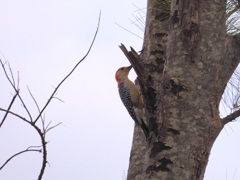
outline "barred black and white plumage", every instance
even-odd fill
[[[128,90],[125,88],[123,83],[120,83],[118,86],[119,94],[122,101],[128,112],[134,121],[138,123],[137,120],[134,110],[132,100],[131,102],[131,98],[129,90]]]

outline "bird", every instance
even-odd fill
[[[146,137],[147,139],[149,135],[149,130],[144,121],[145,119],[144,107],[143,100],[141,96],[140,92],[137,86],[130,80],[129,81],[128,75],[132,67],[133,66],[130,66],[126,67],[121,67],[117,70],[115,74],[115,78],[118,84],[118,89],[121,100],[128,112],[131,117],[135,122],[136,124],[140,126]]]

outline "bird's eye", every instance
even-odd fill
[[[121,70],[124,70],[124,68],[121,68]]]

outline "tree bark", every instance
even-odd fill
[[[218,110],[220,101],[225,88],[228,81],[239,62],[239,51],[231,47],[235,46],[240,44],[235,40],[239,37],[228,37],[226,33],[225,22],[225,14],[226,2],[221,0],[172,0],[171,5],[171,14],[163,10],[163,4],[155,0],[148,0],[147,11],[146,25],[143,48],[142,54],[135,59],[133,66],[138,76],[142,94],[144,98],[147,123],[150,130],[150,136],[147,141],[141,133],[135,129],[127,180],[148,179],[155,180],[203,179],[210,151],[215,140],[222,128],[222,122],[227,123],[220,119]],[[139,72],[139,66],[145,69]],[[133,50],[125,54],[133,54]]]

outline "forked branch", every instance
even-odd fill
[[[36,100],[33,96],[30,90],[29,91],[30,95],[34,101],[36,106],[37,106],[39,113],[36,118],[37,119],[33,120],[30,112],[25,104],[24,100],[22,98],[19,94],[19,89],[15,82],[12,71],[11,71],[10,67],[9,67],[12,79],[11,81],[10,77],[9,77],[4,64],[0,59],[0,61],[6,77],[13,88],[15,92],[15,95],[14,95],[10,104],[7,109],[1,108],[0,107],[0,111],[6,112],[0,124],[0,128],[4,122],[5,121],[8,114],[10,114],[22,120],[27,123],[34,128],[37,132],[41,139],[41,149],[28,148],[28,149],[22,151],[15,154],[9,158],[7,160],[0,168],[0,170],[10,161],[15,157],[26,152],[35,151],[41,152],[43,155],[42,165],[41,168],[38,178],[38,180],[41,180],[43,176],[47,162],[47,149],[46,144],[47,146],[46,136],[47,132],[51,130],[61,124],[61,123],[55,124],[57,125],[50,126],[51,122],[46,125],[45,126],[45,121],[42,117],[42,115],[44,111],[48,106],[51,101],[54,97],[57,91],[60,87],[69,77],[75,70],[84,59],[88,56],[95,41],[99,28],[101,16],[101,12],[100,11],[97,28],[93,39],[89,48],[87,52],[81,60],[77,62],[77,63],[73,68],[63,79],[57,86],[54,90],[50,96],[50,97],[42,109],[40,109]],[[10,110],[17,97],[18,97],[24,108],[27,112],[28,113],[29,119],[26,118]],[[39,127],[37,122],[41,117],[42,124],[42,128]]]
[[[4,71],[4,73],[8,81],[11,85],[16,93],[23,106],[27,113],[30,119],[32,120],[32,117],[27,107],[19,93],[18,94],[19,89],[18,85],[16,85],[13,75],[12,71],[9,64],[8,63],[9,67],[9,68],[12,80],[10,78],[5,67],[5,65],[0,58],[0,61],[2,68]],[[18,79],[19,80],[19,76]],[[19,83],[19,81],[17,82]]]

